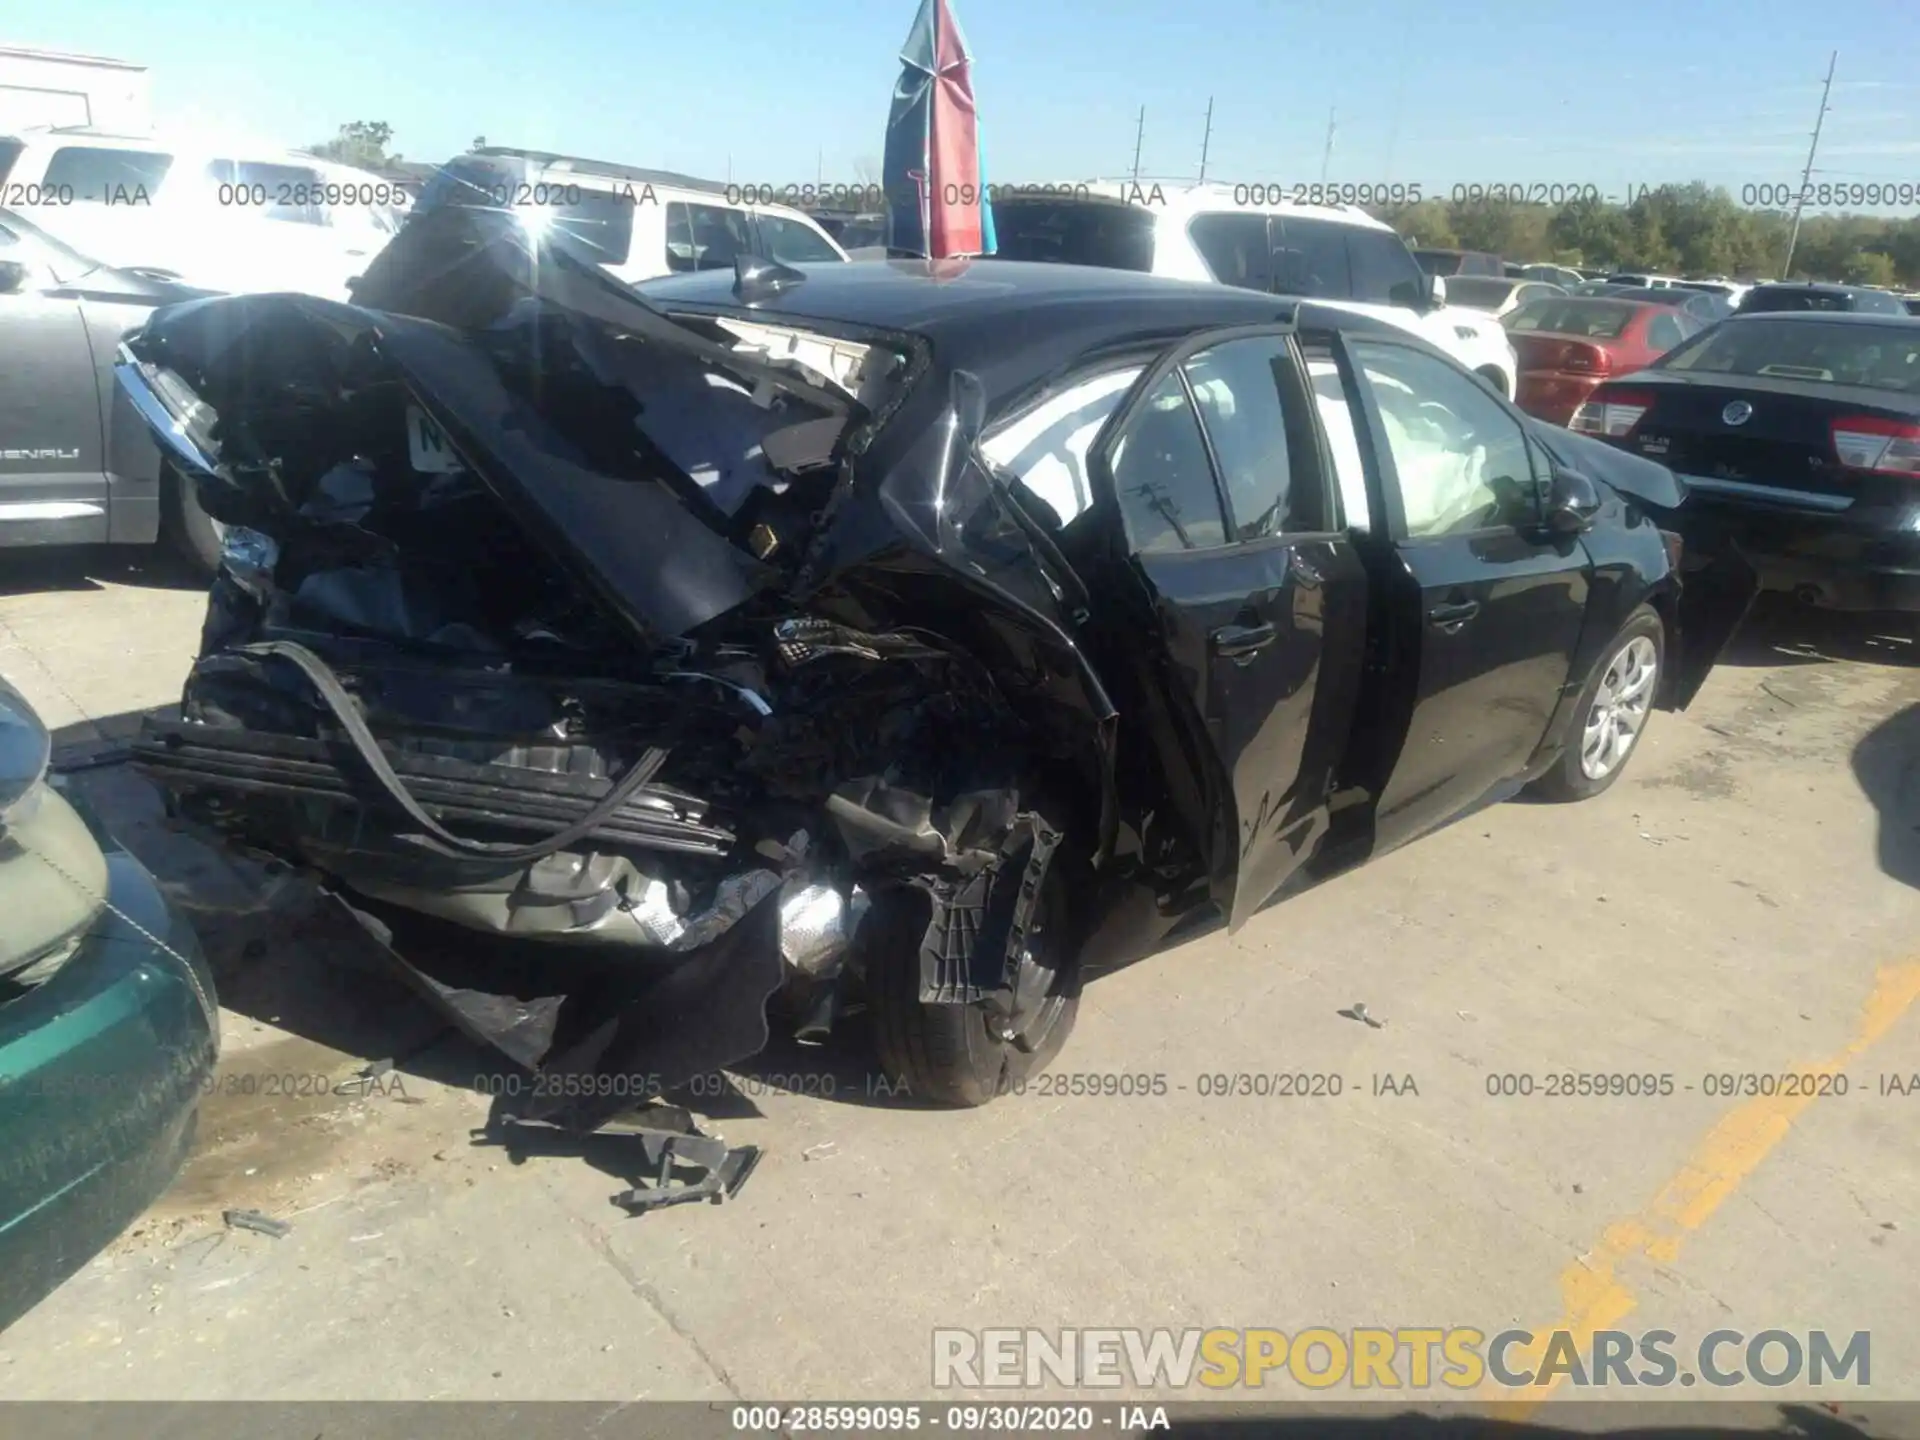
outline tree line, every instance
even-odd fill
[[[1920,290],[1920,216],[1894,217],[1848,213],[1803,215],[1789,276],[1783,272],[1792,219],[1790,211],[1742,207],[1727,189],[1695,182],[1646,189],[1625,206],[1585,197],[1558,206],[1479,199],[1371,207],[1373,212],[1417,245],[1488,251],[1515,262],[1541,262],[1676,274],[1813,279]]]

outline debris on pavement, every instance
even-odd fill
[[[833,1158],[838,1154],[837,1142],[829,1140],[808,1147],[802,1151],[802,1161],[821,1160]]]
[[[1336,1012],[1343,1018],[1348,1018],[1365,1024],[1374,1029],[1385,1028],[1387,1022],[1372,1016],[1364,1002],[1354,1002],[1350,1008]]]
[[[762,1153],[757,1146],[728,1147],[718,1136],[689,1136],[642,1132],[641,1140],[648,1159],[654,1168],[648,1184],[640,1185],[613,1197],[613,1203],[633,1214],[704,1200],[721,1203],[737,1194],[760,1161]],[[692,1181],[675,1181],[675,1170],[682,1165],[703,1169],[707,1173]]]
[[[291,1232],[292,1227],[289,1223],[274,1218],[254,1209],[228,1209],[223,1212],[223,1220],[228,1228],[247,1230],[276,1239],[282,1238]]]

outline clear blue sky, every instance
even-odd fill
[[[1840,50],[1839,74],[1821,148],[1821,178],[1920,182],[1920,0],[1215,0],[953,0],[972,51],[991,179],[1013,181],[1124,175],[1132,166],[1137,108],[1146,106],[1144,172],[1190,177],[1198,166],[1208,97],[1215,101],[1209,177],[1231,180],[1318,180],[1330,106],[1339,111],[1330,179],[1361,182],[1592,182],[1612,194],[1627,185],[1699,178],[1730,185],[1798,178],[1829,52]],[[889,91],[917,0],[251,0],[244,5],[155,0],[66,0],[13,7],[0,41],[105,54],[148,64],[159,123],[231,126],[293,145],[323,140],[348,119],[387,120],[407,158],[437,161],[475,137],[759,183],[852,179],[861,161],[878,163]]]

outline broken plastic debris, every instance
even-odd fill
[[[832,1158],[838,1154],[837,1142],[829,1140],[811,1146],[802,1151],[802,1161],[807,1161]]]
[[[649,1182],[614,1196],[612,1201],[632,1214],[705,1199],[720,1204],[738,1193],[760,1161],[762,1151],[752,1145],[729,1149],[716,1137],[641,1132],[641,1137],[648,1161],[655,1167]],[[673,1177],[677,1164],[704,1169],[706,1173],[693,1181],[679,1182]]]
[[[1369,1012],[1364,1002],[1354,1002],[1351,1008],[1337,1012],[1344,1018],[1349,1018],[1365,1024],[1374,1029],[1385,1028],[1387,1022],[1373,1017]]]
[[[291,1232],[291,1225],[253,1209],[228,1209],[223,1212],[223,1219],[228,1228],[249,1230],[276,1239],[281,1238]]]

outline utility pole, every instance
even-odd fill
[[[1204,183],[1205,179],[1208,154],[1210,145],[1211,125],[1211,119],[1215,100],[1210,96],[1206,114],[1205,131],[1203,135],[1203,144],[1200,160],[1199,181]]]
[[[1820,106],[1813,131],[1801,189],[1796,198],[1786,253],[1780,277],[1783,281],[1791,279],[1791,264],[1796,246],[1806,195],[1809,185],[1825,115],[1829,107],[1828,103],[1837,60],[1837,50],[1831,54]]]
[[[1335,141],[1337,107],[1332,107],[1330,111],[1320,179],[1323,184],[1327,179]]]
[[[1144,132],[1144,122],[1145,108],[1143,104],[1139,112],[1136,135],[1136,145],[1132,171],[1133,182],[1137,186],[1139,180]]]

